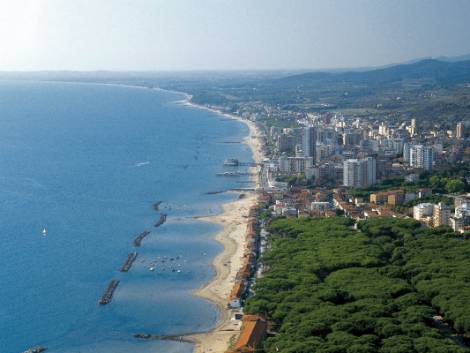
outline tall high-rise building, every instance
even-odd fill
[[[280,153],[287,152],[291,152],[295,150],[295,137],[292,135],[283,133],[278,136],[277,141],[277,146],[278,150]]]
[[[403,159],[405,162],[409,162],[410,160],[410,152],[411,146],[410,144],[406,142],[403,146]]]
[[[416,120],[417,119],[413,118],[412,117],[411,122],[410,135],[413,136],[416,134],[416,129],[417,127]]]
[[[388,127],[385,123],[386,122],[381,122],[380,126],[379,124],[378,134],[384,136],[388,136],[389,132],[389,128]]]
[[[463,122],[458,122],[456,126],[456,138],[459,139],[463,139],[465,136],[465,127]]]
[[[368,186],[372,185],[376,183],[376,162],[375,158],[371,157],[367,157],[362,161],[362,167],[363,171],[365,168],[365,176],[366,186]]]
[[[304,129],[303,144],[302,142],[304,154],[305,157],[312,157],[314,161],[315,159],[316,135],[316,128],[314,127],[306,127]]]
[[[433,226],[436,227],[444,225],[448,225],[450,216],[450,207],[445,204],[441,202],[438,202],[440,203],[434,205],[433,214]]]
[[[362,134],[361,131],[357,130],[348,130],[343,133],[343,145],[348,146],[360,145],[359,144],[362,138]]]
[[[395,151],[397,155],[399,155],[403,153],[404,147],[404,139],[402,138],[395,138],[393,139],[392,140],[392,144],[393,148]]]
[[[361,160],[355,159],[348,159],[343,162],[343,185],[350,187],[364,187],[372,185],[376,183],[376,162],[375,158],[371,157],[366,158]]]
[[[360,183],[360,170],[359,163],[357,159],[348,159],[343,162],[343,185],[349,187],[356,187],[361,186]]]
[[[410,166],[417,168],[421,168],[425,170],[432,170],[433,166],[434,158],[434,153],[432,147],[420,145],[415,145],[410,148]]]

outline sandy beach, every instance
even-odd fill
[[[241,266],[246,244],[246,226],[248,222],[249,209],[257,202],[256,192],[247,192],[244,197],[223,205],[223,212],[219,215],[199,218],[200,220],[217,223],[223,226],[222,230],[213,237],[222,244],[224,249],[213,261],[213,265],[216,271],[215,277],[207,284],[195,292],[196,295],[209,300],[217,305],[220,313],[219,320],[215,328],[206,333],[191,335],[187,337],[195,343],[195,353],[224,353],[228,348],[231,342],[236,338],[240,331],[240,321],[232,320],[233,314],[238,311],[227,308],[228,298],[234,284],[236,275]],[[185,104],[198,108],[210,110],[229,118],[238,120],[246,124],[250,130],[249,135],[242,141],[252,148],[254,162],[258,163],[262,161],[261,144],[258,138],[259,132],[253,122],[231,115],[222,113],[210,108],[193,104],[189,102],[190,96]],[[254,174],[253,183],[258,187],[257,167],[252,167],[250,171]]]

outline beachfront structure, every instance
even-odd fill
[[[228,307],[231,309],[239,309],[242,305],[242,297],[244,296],[246,287],[244,281],[237,281],[234,285],[231,292],[229,299]]]
[[[235,282],[229,297],[228,306],[231,309],[238,309],[242,307],[244,298],[245,298],[250,285],[250,279],[255,269],[257,253],[258,252],[259,238],[257,231],[256,219],[257,209],[255,205],[249,209],[249,215],[252,219],[248,222],[246,230],[246,246],[241,268],[237,271]]]
[[[313,158],[309,157],[288,157],[284,155],[278,158],[279,166],[279,172],[283,175],[308,174],[312,170],[313,162]]]
[[[261,347],[261,344],[266,335],[267,329],[267,324],[266,320],[262,317],[257,315],[244,315],[242,319],[242,326],[241,330],[240,335],[234,345],[233,349],[230,350],[226,353],[253,353],[259,351]]]

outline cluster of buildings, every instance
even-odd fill
[[[432,189],[428,188],[419,188],[416,192],[412,191],[406,191],[402,189],[391,190],[378,192],[374,192],[369,195],[369,202],[373,204],[380,205],[398,206],[408,201],[425,198],[432,195]]]
[[[256,268],[256,261],[258,254],[259,244],[260,240],[259,236],[259,232],[257,232],[257,226],[256,215],[257,207],[255,206],[249,209],[249,219],[246,231],[246,247],[244,252],[242,265],[236,276],[235,282],[229,297],[228,307],[232,309],[239,309],[242,305],[245,298],[251,282],[250,282]]]
[[[260,252],[260,243],[261,239],[258,227],[257,216],[258,206],[252,206],[249,211],[246,232],[246,245],[242,260],[242,265],[237,273],[235,281],[228,299],[228,308],[234,310],[236,319],[241,319],[241,325],[240,332],[236,339],[226,353],[253,353],[258,351],[262,346],[262,342],[266,335],[267,331],[267,322],[265,318],[257,315],[243,315],[241,310],[244,300],[248,295],[257,266],[257,258]]]
[[[455,197],[454,206],[454,212],[452,213],[450,206],[441,202],[437,204],[427,203],[421,203],[413,207],[413,218],[430,226],[436,227],[441,226],[449,226],[456,232],[463,233],[470,230],[470,197],[466,196]]]
[[[456,232],[470,231],[470,197],[456,197],[454,209],[442,202],[435,204],[422,202],[411,208],[399,207],[406,202],[430,198],[432,191],[428,186],[409,192],[405,187],[382,191],[369,191],[366,196],[359,197],[357,188],[372,187],[380,181],[400,177],[410,182],[417,181],[418,173],[445,169],[461,160],[470,160],[470,140],[466,138],[465,124],[461,122],[451,131],[444,131],[439,128],[422,130],[415,118],[405,122],[381,122],[375,119],[350,117],[330,113],[314,114],[283,111],[279,108],[259,106],[257,111],[237,111],[238,115],[256,122],[263,115],[296,127],[286,128],[270,125],[263,136],[265,159],[260,168],[259,202],[267,204],[272,215],[288,217],[331,217],[343,215],[359,220],[375,217],[412,217],[430,226],[448,225]],[[242,266],[238,272],[228,300],[228,307],[240,313],[246,296],[250,293],[256,271],[262,274],[263,264],[257,264],[257,258],[263,251],[263,229],[259,230],[255,212],[254,207],[250,212],[250,219],[246,229],[247,246],[244,253]],[[264,317],[253,315],[243,315],[240,334],[226,353],[258,352],[267,331],[267,323]],[[300,179],[305,183],[297,183]]]
[[[418,181],[420,172],[429,172],[445,170],[458,164],[459,160],[470,161],[470,141],[467,137],[464,122],[457,123],[455,130],[423,129],[414,118],[410,122],[390,123],[367,119],[352,118],[325,113],[320,115],[308,114],[297,118],[298,127],[290,128],[270,127],[266,137],[267,145],[272,147],[267,151],[268,160],[262,166],[268,182],[260,188],[270,195],[272,203],[270,209],[275,216],[297,217],[302,216],[332,216],[343,214],[358,219],[389,216],[396,217],[413,217],[431,226],[448,225],[458,232],[469,230],[468,203],[456,204],[455,211],[442,203],[436,205],[423,202],[413,208],[399,207],[407,202],[428,198],[433,195],[429,185],[413,191],[403,188],[368,193],[367,197],[354,197],[352,191],[358,188],[368,188],[381,181],[401,177],[411,183]]]
[[[411,124],[406,122],[390,124],[369,119],[360,119],[326,113],[319,115],[308,115],[302,119],[297,120],[299,127],[293,128],[283,128],[271,126],[268,132],[268,139],[273,147],[269,167],[270,179],[273,185],[278,181],[293,176],[305,178],[315,185],[324,185],[354,187],[368,187],[381,180],[399,176],[405,176],[416,171],[430,171],[436,168],[443,168],[461,158],[465,152],[465,126],[463,122],[458,123],[454,133],[445,132],[440,130],[420,132],[416,119],[411,119]]]

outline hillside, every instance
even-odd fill
[[[287,86],[315,86],[325,84],[364,84],[377,86],[394,84],[405,81],[413,81],[417,80],[440,85],[446,85],[470,82],[470,60],[455,62],[448,62],[431,59],[427,59],[415,63],[398,65],[390,67],[360,72],[347,72],[339,73],[317,72],[295,75],[279,79],[272,83]]]

